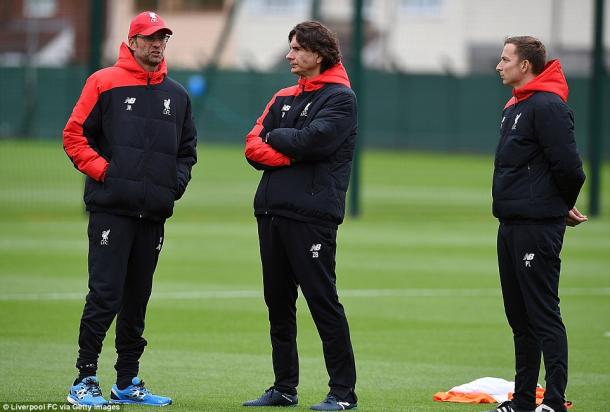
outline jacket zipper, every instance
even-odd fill
[[[315,166],[312,166],[313,170],[312,169],[311,187],[311,196],[314,196],[315,194],[315,184],[316,170]]]
[[[148,183],[145,179],[144,182],[144,197],[141,211],[139,214],[139,218],[143,218],[144,216],[144,211],[146,203],[146,199],[148,190]],[[152,76],[151,73],[148,73],[147,78],[147,91],[150,87],[151,80]],[[150,117],[150,106],[147,111],[147,117]],[[146,142],[147,149],[148,151],[148,143],[150,142]]]
[[[534,198],[534,190],[532,187],[532,170],[529,163],[527,165],[527,175],[528,179],[527,179],[530,189],[530,200],[533,200]]]

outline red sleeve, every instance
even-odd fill
[[[266,118],[272,115],[269,110],[271,106],[275,103],[278,93],[269,101],[262,115],[258,118],[254,127],[246,136],[245,151],[246,158],[250,161],[268,167],[276,167],[289,166],[291,162],[290,158],[274,149],[269,145],[262,141],[261,135],[266,132],[263,123],[266,120],[270,120]],[[280,93],[284,92],[283,89]]]
[[[95,76],[89,77],[66,125],[63,132],[63,145],[66,153],[72,161],[76,168],[88,176],[98,181],[103,181],[108,163],[91,145],[85,133],[84,125],[85,121],[91,124],[91,138],[94,138],[95,131],[101,129],[99,114],[92,113],[99,98],[99,94],[97,82]]]

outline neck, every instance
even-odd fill
[[[156,72],[158,68],[158,64],[157,66],[145,66],[143,65],[144,70],[148,72]]]
[[[512,88],[517,89],[523,86],[528,83],[536,77],[537,76],[532,73],[528,73],[517,83],[512,86],[514,87]]]
[[[316,70],[301,76],[301,78],[306,79],[308,80],[316,77],[320,75],[321,72],[319,68]]]
[[[150,72],[154,72],[158,70],[159,65],[152,66],[143,62],[139,59],[135,58],[138,63],[145,71]]]

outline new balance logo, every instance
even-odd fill
[[[523,256],[523,261],[525,261],[525,267],[531,267],[531,263],[534,259],[535,255],[534,253],[525,253],[524,258]]]
[[[501,121],[500,128],[502,128],[503,123],[506,118],[507,117],[503,116]]]
[[[100,245],[105,246],[107,246],[109,243],[109,239],[110,229],[106,230],[102,230]]]
[[[131,111],[132,109],[132,105],[136,102],[136,98],[134,97],[127,97],[124,103],[127,104],[126,109],[127,111]]]
[[[282,117],[283,119],[287,111],[289,111],[291,107],[291,106],[286,104],[284,105],[283,106],[281,110],[282,112]]]
[[[517,114],[515,118],[514,123],[511,129],[514,130],[516,130],[517,125],[518,121],[522,114],[523,113],[518,113],[520,114]]]
[[[310,249],[310,251],[312,254],[312,258],[318,258],[319,256],[319,252],[321,249],[321,244],[313,244]]]

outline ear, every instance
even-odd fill
[[[531,65],[529,61],[527,60],[523,60],[521,63],[521,71],[525,73],[529,71],[529,68],[531,68]]]
[[[316,62],[317,64],[321,64],[323,60],[323,57],[319,55],[317,55]]]
[[[137,41],[135,36],[128,39],[128,46],[132,51],[136,46],[136,41]]]

